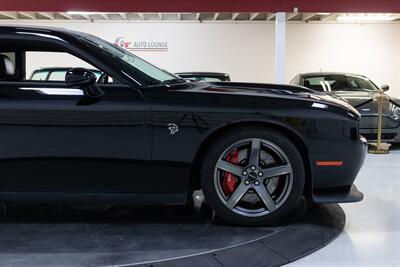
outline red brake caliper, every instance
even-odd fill
[[[236,181],[235,176],[232,174],[228,172],[223,172],[222,177],[223,175],[223,181],[222,188],[224,192],[226,195],[230,195],[235,191]],[[235,149],[227,156],[226,160],[231,163],[234,164],[238,164],[238,154],[239,154],[237,149]]]

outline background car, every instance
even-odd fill
[[[333,96],[336,96],[347,101],[359,111],[361,115],[360,126],[360,133],[370,141],[377,140],[378,103],[371,98],[377,93],[379,89],[371,80],[364,76],[355,74],[331,72],[317,72],[315,73],[306,73],[300,74],[293,78],[290,84],[303,86],[314,90],[324,92]],[[382,130],[382,140],[387,142],[396,143],[400,142],[400,109],[396,104],[400,104],[400,100],[391,96],[390,100],[383,100],[383,107]],[[390,88],[387,86],[383,86],[382,89],[386,91]]]
[[[178,73],[174,73],[177,75],[182,78],[189,80],[196,81],[206,81],[211,82],[226,81],[230,81],[230,77],[229,74],[225,73],[211,72],[182,72]]]

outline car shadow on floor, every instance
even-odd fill
[[[141,206],[119,205],[81,204],[7,204],[0,204],[0,224],[3,223],[139,223],[164,224],[168,223],[191,224],[202,224],[211,223],[219,225],[231,226],[213,213],[210,208],[206,206],[200,211],[195,211],[192,205],[182,206],[167,206],[163,205],[157,206]],[[307,204],[305,200],[302,200],[294,212],[285,220],[278,225],[285,225],[299,220],[307,211]]]

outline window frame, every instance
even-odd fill
[[[26,41],[27,45],[22,48],[24,49],[19,48],[14,50],[7,49],[7,52],[13,52],[22,57],[23,53],[23,60],[21,60],[22,67],[21,65],[19,76],[26,77],[26,64],[25,60],[26,52],[62,52],[67,53],[80,59],[93,66],[102,72],[114,77],[121,82],[120,86],[128,85],[132,88],[132,84],[123,76],[116,72],[111,68],[107,66],[107,63],[102,61],[91,53],[89,53],[77,45],[72,44],[66,40],[54,35],[48,35],[53,38],[47,38],[43,36],[39,36],[35,33],[27,32],[27,34],[22,36],[17,34],[0,34],[0,44],[2,40],[21,42]],[[54,48],[54,50],[45,49],[41,50],[35,49],[29,50],[29,41],[43,42]],[[0,84],[22,84],[26,83],[31,84],[35,83],[40,85],[43,81],[26,80],[20,80],[0,81]],[[48,84],[67,86],[65,82],[59,81],[49,81],[44,81]]]

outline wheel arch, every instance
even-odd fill
[[[266,128],[270,128],[278,131],[282,134],[286,136],[295,145],[299,152],[303,160],[305,169],[305,178],[304,195],[309,199],[312,195],[312,174],[309,156],[308,155],[308,150],[303,139],[300,135],[290,128],[279,123],[267,121],[239,121],[225,125],[213,130],[208,136],[203,139],[200,145],[194,158],[190,176],[189,189],[189,194],[196,190],[200,189],[200,172],[201,164],[207,152],[207,147],[218,138],[221,134],[232,130],[236,127],[241,126],[261,126]]]

